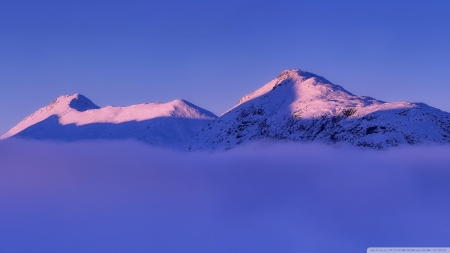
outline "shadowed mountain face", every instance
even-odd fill
[[[69,107],[81,112],[92,109],[99,109],[100,107],[96,105],[90,100],[84,96],[80,94],[76,94],[72,96],[66,96],[68,99],[64,102],[69,101]],[[58,98],[57,100],[54,101],[58,101]]]
[[[101,108],[82,95],[76,94],[71,96],[64,96],[60,97],[47,106],[39,110],[25,119],[2,137],[2,139],[12,137],[45,140],[70,141],[96,139],[133,139],[157,146],[186,149],[191,138],[204,126],[217,117],[212,113],[183,100],[177,100],[167,103],[156,103],[135,105],[127,107],[116,107],[110,106]]]
[[[388,103],[374,99],[370,97],[356,96],[337,85],[333,84],[324,78],[302,70],[286,70],[278,77],[254,92],[243,97],[237,105],[203,129],[196,137],[196,149],[229,149],[237,145],[251,141],[264,139],[287,140],[305,142],[313,141],[331,144],[346,145],[379,149],[406,144],[433,143],[450,143],[450,114],[428,106],[422,103],[414,103],[402,102]]]
[[[189,139],[193,136],[204,126],[212,120],[168,117],[160,117],[139,121],[130,121],[118,123],[91,123],[82,125],[70,124],[60,124],[58,116],[53,115],[42,121],[29,127],[15,135],[15,137],[24,138],[30,138],[40,140],[71,141],[99,139],[133,139],[147,143],[156,146],[184,149],[188,148]]]
[[[30,115],[4,135],[0,139],[12,137],[68,141],[94,139],[134,139],[154,145],[189,150],[229,149],[241,144],[257,140],[285,140],[303,142],[318,142],[336,145],[347,145],[366,148],[383,149],[394,146],[424,144],[439,144],[450,143],[450,114],[421,103],[397,102],[389,103],[364,96],[357,96],[317,75],[299,70],[286,70],[273,80],[254,92],[243,97],[238,104],[218,118],[210,112],[183,100],[177,100],[167,103],[155,103],[135,105],[127,107],[109,107],[100,108],[84,96],[78,94],[60,97],[47,106]]]

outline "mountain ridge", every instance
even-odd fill
[[[299,70],[285,70],[279,76],[257,90],[245,96],[233,107],[199,133],[196,137],[195,147],[199,149],[228,149],[246,142],[265,139],[286,140],[305,142],[315,141],[330,144],[349,144],[354,146],[381,149],[404,144],[435,143],[450,143],[450,114],[421,103],[399,102],[386,102],[365,96],[357,96],[349,92],[342,87],[334,84],[320,76]],[[440,118],[444,121],[436,120]],[[416,132],[410,130],[414,128]]]
[[[218,117],[212,113],[187,101],[180,99],[165,103],[147,103],[121,107],[109,106],[100,108],[86,97],[80,94],[59,97],[50,104],[27,117],[0,138],[5,139],[10,137],[61,140],[99,139],[121,139],[128,138],[141,140],[154,145],[193,150],[229,149],[248,142],[265,139],[304,142],[318,142],[335,145],[348,145],[365,148],[384,149],[405,144],[412,145],[431,143],[450,143],[450,114],[422,103],[400,102],[387,102],[366,96],[358,96],[318,75],[297,69],[284,70],[274,79],[253,92],[242,97],[237,104]],[[145,130],[151,127],[153,131]]]
[[[44,139],[62,141],[71,141],[93,139],[134,139],[158,146],[179,148],[186,146],[189,138],[205,124],[218,117],[214,114],[187,101],[178,99],[165,103],[145,103],[128,106],[110,106],[100,107],[81,94],[59,96],[47,106],[41,108],[27,117],[6,133],[0,137],[0,139],[6,139],[11,137],[37,139]]]

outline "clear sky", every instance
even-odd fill
[[[0,8],[0,132],[4,133],[26,116],[63,94],[81,93],[100,106],[113,105],[128,105],[147,102],[166,102],[180,97],[219,115],[232,106],[242,97],[265,84],[285,69],[299,68],[320,75],[358,95],[367,95],[386,101],[404,101],[423,102],[450,112],[450,1],[279,1],[247,1],[243,0],[211,1],[132,1],[82,1],[38,1],[2,0]]]

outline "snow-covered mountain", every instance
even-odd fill
[[[176,100],[166,103],[157,103],[141,104],[124,107],[109,106],[101,108],[84,96],[79,94],[68,96],[60,96],[49,105],[40,109],[23,120],[0,138],[5,139],[11,137],[68,141],[92,139],[135,139],[159,146],[178,148],[185,148],[190,139],[203,127],[217,117],[210,112],[183,100]]]
[[[298,70],[286,70],[275,79],[254,92],[243,97],[238,104],[201,130],[195,139],[193,145],[194,149],[229,149],[237,145],[251,141],[266,139],[288,140],[303,142],[320,142],[330,144],[349,144],[355,146],[379,149],[406,144],[433,143],[450,143],[450,114],[422,103],[397,102],[389,103],[367,97],[354,95],[340,86],[334,84],[324,78],[311,73]]]
[[[126,107],[117,107],[109,106],[101,108],[82,95],[61,96],[48,105],[29,116],[5,134],[0,139],[12,137],[59,140],[66,141],[93,139],[134,139],[158,146],[189,150],[202,150],[229,149],[241,144],[257,140],[282,140],[304,142],[318,142],[337,145],[349,145],[359,147],[381,149],[404,144],[437,144],[450,143],[450,114],[422,103],[398,102],[385,102],[369,97],[355,95],[317,75],[299,70],[286,70],[273,80],[254,92],[243,97],[239,103],[218,118],[212,113],[183,100],[176,100],[166,103],[139,104]]]

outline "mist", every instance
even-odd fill
[[[368,247],[444,247],[449,245],[450,231],[450,152],[449,146],[396,148],[385,151],[365,151],[308,144],[286,144],[258,143],[223,152],[191,152],[185,153],[155,148],[132,141],[103,141],[60,143],[14,140],[0,141],[0,252],[251,252],[365,252]]]

